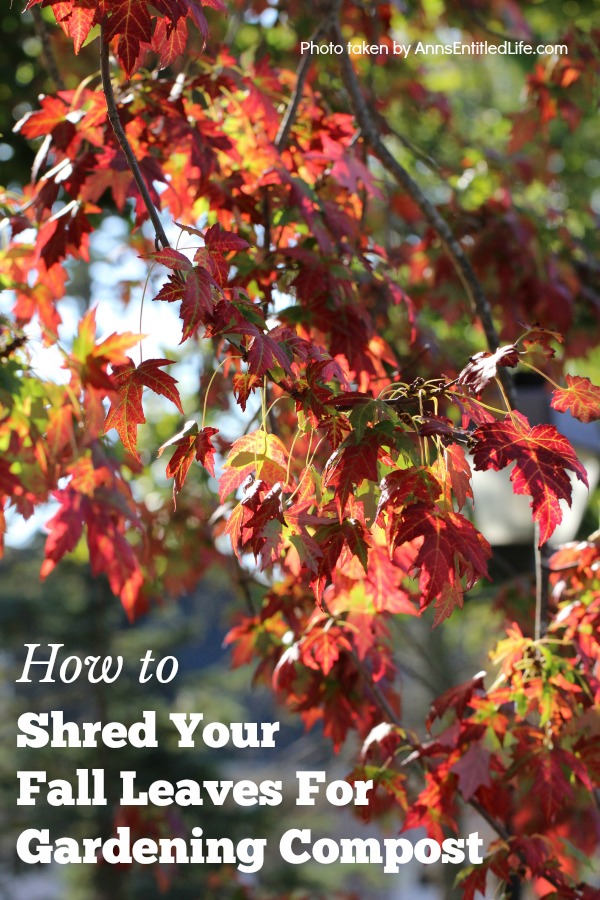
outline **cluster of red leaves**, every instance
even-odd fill
[[[188,19],[195,24],[205,42],[208,35],[208,24],[202,7],[209,7],[225,13],[226,7],[222,0],[157,0],[150,5],[146,0],[29,0],[27,9],[37,5],[52,8],[56,21],[73,42],[76,55],[88,39],[94,26],[102,25],[106,41],[114,40],[117,57],[128,77],[140,66],[147,52],[152,51],[159,56],[161,66],[166,67],[185,52],[188,36]]]
[[[599,674],[600,650],[600,546],[598,540],[568,545],[551,558],[553,597],[556,607],[545,637],[535,642],[513,624],[491,654],[497,676],[491,685],[485,672],[448,691],[434,702],[427,723],[429,737],[424,741],[399,726],[399,700],[394,691],[392,654],[388,633],[380,618],[365,614],[358,598],[344,605],[336,601],[326,613],[314,611],[307,587],[291,579],[269,591],[259,616],[244,618],[229,634],[236,666],[258,659],[256,679],[270,681],[291,709],[298,711],[308,727],[322,721],[324,732],[338,747],[353,730],[364,740],[361,758],[348,780],[372,778],[375,784],[367,807],[360,814],[369,818],[394,809],[404,829],[425,828],[430,837],[441,842],[449,832],[460,833],[460,800],[474,806],[499,832],[500,838],[491,844],[483,864],[463,870],[459,880],[466,900],[485,892],[489,874],[507,883],[515,875],[538,888],[541,896],[594,898],[596,889],[576,882],[579,852],[593,856],[600,824],[598,810],[588,802],[600,779],[598,747],[600,683]],[[364,683],[376,686],[364,692]]]

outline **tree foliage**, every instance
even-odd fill
[[[376,779],[371,815],[393,809],[404,828],[423,826],[434,839],[456,829],[461,802],[470,805],[497,833],[483,866],[462,873],[462,897],[471,900],[490,872],[502,881],[534,883],[540,896],[592,898],[579,857],[591,850],[599,822],[591,796],[598,776],[598,540],[564,548],[552,559],[552,601],[546,629],[534,631],[534,596],[529,623],[511,624],[493,652],[498,678],[475,678],[439,697],[421,734],[405,729],[389,624],[396,615],[425,616],[441,628],[487,571],[492,548],[468,517],[472,472],[512,468],[513,491],[529,497],[541,548],[547,546],[571,496],[572,476],[587,484],[586,469],[556,425],[527,421],[509,371],[518,367],[546,374],[552,407],[588,423],[600,417],[600,387],[566,366],[595,347],[599,304],[592,191],[574,160],[592,146],[599,57],[592,15],[567,22],[561,3],[526,12],[511,0],[476,3],[361,4],[226,4],[219,0],[30,0],[61,80],[15,127],[37,150],[30,183],[3,193],[8,239],[2,249],[2,280],[13,306],[2,326],[0,491],[2,504],[26,518],[53,497],[42,578],[83,543],[94,575],[104,576],[132,620],[155,600],[189,591],[214,559],[226,555],[246,591],[262,586],[260,607],[240,617],[228,638],[237,664],[258,662],[256,672],[309,727],[319,721],[337,749],[355,732],[365,743],[355,771]],[[70,343],[60,314],[72,274],[90,259],[90,244],[104,217],[116,213],[129,224],[131,245],[147,267],[145,301],[178,309],[182,351],[201,363],[201,403],[179,396],[176,359],[143,357],[143,333],[97,334],[95,309],[85,312]],[[500,41],[566,44],[569,52],[488,63],[494,76],[502,64],[526,99],[514,108],[478,83],[483,57],[464,58],[463,92],[452,93],[458,63],[422,56],[394,57],[398,34],[411,43]],[[152,460],[138,439],[154,394],[190,419],[151,451],[173,484],[173,501],[149,504],[140,486]],[[44,344],[60,352],[69,383],[60,386],[38,375],[24,328],[37,320]],[[342,52],[299,54],[300,41],[337,44]],[[357,39],[390,51],[355,53]],[[220,411],[238,431],[232,439],[220,423]]]

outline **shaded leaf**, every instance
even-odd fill
[[[576,418],[585,423],[595,420],[600,419],[600,387],[596,386],[587,377],[573,376],[566,374],[567,388],[555,390],[552,396],[551,407],[561,412],[568,412]]]
[[[499,470],[514,462],[515,466],[511,474],[515,494],[529,494],[532,498],[533,519],[540,524],[540,545],[548,540],[563,517],[559,500],[571,501],[571,484],[568,473],[573,472],[579,480],[588,485],[586,469],[579,461],[570,442],[551,425],[539,425],[531,428],[528,421],[521,413],[514,412],[499,423],[481,425],[474,433],[475,443],[473,452],[475,468],[479,471],[489,469]]]

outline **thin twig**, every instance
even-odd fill
[[[137,160],[133,152],[120,119],[111,80],[109,56],[109,47],[104,35],[104,30],[102,27],[100,38],[100,60],[103,90],[105,95],[109,120],[126,158],[129,167],[139,190],[155,231],[157,245],[167,248],[170,244],[161,223],[158,212],[150,196],[149,190]]]
[[[539,547],[540,528],[537,521],[534,528],[535,538],[535,567],[536,589],[535,620],[534,637],[537,642],[545,635],[548,625],[549,587],[550,570],[549,561],[552,551],[546,543]]]
[[[479,281],[462,247],[453,234],[449,226],[412,177],[388,150],[376,128],[343,39],[339,24],[336,20],[332,27],[333,37],[344,48],[340,57],[345,86],[349,94],[356,119],[365,139],[378,159],[420,208],[426,220],[437,234],[453,264],[469,297],[473,309],[481,322],[490,351],[496,350],[500,344],[499,337],[494,324],[490,305]],[[504,386],[512,406],[516,405],[515,393],[511,378],[503,369],[501,374]]]
[[[503,41],[507,41],[515,43],[520,39],[517,37],[491,28],[485,21],[479,12],[475,10],[468,3],[466,6],[466,11],[468,15],[476,24],[479,29],[493,37]]]
[[[296,84],[274,142],[277,149],[282,150],[287,146],[288,139],[295,120],[302,97],[304,87],[312,61],[313,55],[311,51],[303,55],[297,69],[296,76]],[[312,34],[310,40],[311,44],[317,41],[329,25],[329,19],[322,22]]]
[[[377,704],[387,717],[390,723],[401,729],[406,744],[418,753],[421,748],[416,742],[412,741],[409,735],[403,727],[388,701],[355,651],[351,651],[350,655],[359,672],[372,694]],[[464,802],[481,816],[495,833],[506,842],[510,841],[512,834],[489,813],[474,797]],[[555,886],[560,886],[551,871],[545,871],[542,877]],[[426,770],[426,761],[419,757],[418,761],[423,769]],[[525,863],[525,860],[518,850],[517,854]]]
[[[32,14],[36,33],[42,45],[43,56],[45,65],[55,85],[58,90],[65,90],[66,86],[57,64],[46,25],[38,6],[34,6],[30,10]]]

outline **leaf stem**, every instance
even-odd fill
[[[155,231],[157,247],[168,248],[170,244],[164,230],[157,210],[150,196],[149,189],[143,176],[138,162],[129,143],[118,112],[110,74],[109,47],[102,26],[100,37],[100,61],[103,91],[106,98],[108,117],[139,190]]]
[[[526,361],[521,359],[520,361],[522,365],[523,365],[535,372],[552,385],[556,390],[562,390],[561,386],[546,374],[532,364]]]
[[[497,385],[501,393],[503,398],[506,405],[506,411],[511,417],[515,422],[515,418],[513,415],[513,408],[515,404],[511,403],[506,393],[505,388],[500,377],[496,375],[495,380]]]
[[[204,396],[203,410],[201,426],[204,430],[206,415],[208,398],[212,384],[220,368],[227,362],[233,359],[242,359],[242,357],[234,357],[226,356],[216,367],[212,374]]]

